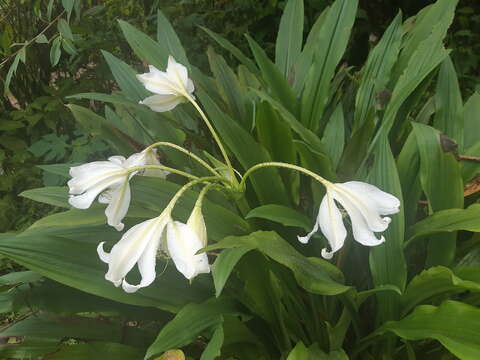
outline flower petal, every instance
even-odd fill
[[[349,189],[354,192],[358,197],[363,199],[362,202],[371,202],[376,209],[379,214],[386,215],[395,214],[399,212],[400,200],[394,196],[388,193],[381,190],[375,186],[367,183],[356,181],[352,181],[341,184],[345,187]]]
[[[150,72],[138,75],[137,74],[137,79],[142,82],[146,89],[156,94],[165,95],[174,95],[178,94],[177,86],[167,74],[151,66],[150,67]],[[152,68],[154,69],[152,72]]]
[[[121,185],[116,187],[111,194],[111,199],[108,205],[105,210],[105,214],[107,218],[108,225],[113,226],[116,230],[120,231],[124,229],[124,224],[121,222],[125,216],[128,210],[131,197],[131,193],[129,183],[126,179]]]
[[[142,255],[138,261],[138,267],[142,278],[138,285],[131,285],[124,279],[122,283],[122,287],[126,293],[132,293],[143,287],[149,286],[155,280],[156,276],[156,257],[157,253],[160,243],[160,236],[151,240],[148,244]]]
[[[182,273],[187,279],[191,279],[201,273],[209,273],[210,269],[206,253],[196,255],[196,252],[202,248],[203,246],[202,242],[192,229],[185,224],[177,221],[171,222],[167,225],[167,239],[168,251],[178,271]]]
[[[391,219],[387,217],[386,218],[382,218],[377,210],[376,204],[372,201],[366,198],[361,194],[342,184],[332,184],[330,189],[335,200],[339,201],[340,203],[350,215],[350,211],[358,211],[363,216],[371,231],[377,232],[381,232],[387,229],[389,222],[390,224]]]
[[[90,207],[92,203],[99,193],[112,186],[121,182],[123,177],[115,176],[112,176],[102,179],[86,190],[83,194],[70,196],[68,201],[73,207],[81,209],[86,209]]]
[[[103,246],[103,244],[106,242],[101,242],[97,247],[97,252],[99,256],[100,259],[105,263],[109,263],[110,261],[110,254],[104,251]]]
[[[297,236],[297,238],[301,243],[306,244],[308,243],[312,235],[313,236],[319,229],[319,224],[317,220],[311,232],[309,233],[305,236]]]
[[[317,222],[320,226],[322,232],[328,240],[331,249],[330,253],[326,248],[322,249],[322,256],[326,259],[331,259],[334,253],[343,247],[347,232],[343,222],[342,215],[334,201],[331,193],[327,191],[327,193],[322,200],[319,211]]]
[[[106,279],[115,283],[122,282],[126,275],[139,260],[150,242],[159,239],[162,234],[165,223],[162,218],[154,218],[136,225],[129,229],[113,247],[110,253],[109,269],[105,276]]]
[[[171,56],[168,57],[168,63],[166,71],[167,75],[171,80],[172,82],[176,83],[179,90],[179,92],[186,91],[188,84],[187,84],[189,79],[188,76],[188,71],[186,67],[179,63],[177,63],[175,59]]]
[[[176,107],[179,104],[184,101],[184,96],[179,96],[175,94],[162,95],[158,94],[160,95],[155,95],[148,97],[139,103],[146,105],[152,110],[158,112],[164,112],[169,111]]]

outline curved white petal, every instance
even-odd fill
[[[167,225],[167,241],[168,251],[178,271],[182,273],[187,279],[191,279],[201,273],[208,273],[210,270],[206,253],[196,255],[196,252],[203,247],[202,241],[200,239],[191,228],[180,222],[177,221],[171,222]]]
[[[121,182],[125,178],[120,176],[112,176],[101,180],[97,182],[92,186],[87,189],[83,194],[70,196],[68,201],[73,207],[81,209],[86,209],[90,207],[92,203],[99,193],[112,186]]]
[[[377,212],[382,215],[386,215],[395,214],[399,212],[400,200],[394,196],[388,193],[381,190],[375,186],[367,183],[356,181],[350,181],[342,184],[342,186],[348,189],[353,192],[366,203],[370,203],[370,206],[376,208]]]
[[[178,92],[176,85],[172,80],[166,73],[154,68],[155,70],[148,73],[137,75],[137,79],[142,82],[146,89],[156,94],[165,95],[177,94]]]
[[[97,252],[99,256],[100,259],[105,263],[109,263],[111,258],[110,259],[110,254],[104,251],[103,246],[103,244],[106,242],[101,242],[97,247]]]
[[[119,170],[120,166],[118,164],[107,161],[95,161],[89,163],[83,164],[78,166],[70,167],[69,172],[70,176],[74,177],[85,176],[93,176],[92,172],[102,171],[100,172],[115,170]]]
[[[317,220],[311,232],[309,233],[305,236],[297,236],[297,238],[301,243],[306,244],[308,243],[312,235],[313,236],[319,229],[319,224]]]
[[[164,112],[169,111],[176,107],[179,104],[184,101],[184,97],[175,94],[163,95],[159,94],[148,97],[139,103],[146,105],[152,110],[158,112]]]
[[[122,282],[126,275],[139,260],[150,242],[159,241],[165,225],[165,222],[163,218],[155,218],[143,222],[132,227],[123,235],[120,241],[115,244],[110,253],[109,269],[105,276],[106,279],[115,283]]]
[[[322,257],[329,259],[333,258],[333,254],[343,247],[347,232],[343,222],[342,215],[335,203],[331,195],[328,191],[322,200],[319,211],[317,221],[320,225],[320,229],[327,239],[331,249],[331,251],[327,251],[327,249],[322,249]]]
[[[124,224],[121,222],[125,216],[128,210],[130,202],[131,197],[131,193],[129,183],[127,179],[121,185],[116,187],[111,193],[111,199],[108,205],[105,210],[105,214],[107,218],[108,225],[113,226],[116,230],[120,231],[124,229]]]
[[[389,218],[382,218],[378,212],[374,203],[370,200],[366,201],[365,197],[342,184],[333,184],[332,187],[331,192],[335,200],[339,201],[348,213],[355,211],[359,212],[364,218],[371,231],[378,232],[386,230],[391,219]]]
[[[167,75],[176,85],[180,92],[187,90],[188,80],[189,80],[188,75],[188,71],[186,67],[181,64],[177,63],[175,59],[171,56],[168,57],[168,63],[166,71]]]
[[[67,184],[69,188],[69,193],[75,195],[81,194],[97,184],[104,181],[105,179],[120,176],[124,173],[124,169],[117,165],[107,161],[108,162],[94,162],[98,164],[89,163],[79,166],[82,168],[80,169],[71,168],[70,174],[74,174]]]
[[[366,221],[366,218],[363,213],[358,210],[358,209],[348,197],[340,198],[338,199],[347,212],[350,218],[352,225],[353,236],[355,240],[363,245],[368,246],[375,246],[379,245],[385,241],[383,235],[380,239],[376,238],[374,233],[371,229],[369,225]]]
[[[123,166],[124,161],[126,160],[124,156],[116,155],[108,158],[108,161],[118,165],[121,166]]]
[[[190,79],[188,79],[186,89],[189,94],[192,94],[193,93],[195,89],[193,81]]]
[[[162,165],[158,159],[156,153],[156,149],[152,149],[154,150],[142,151],[142,153],[145,152],[145,164],[148,165]],[[170,172],[165,170],[159,169],[147,169],[143,172],[142,176],[147,176],[165,178]]]
[[[155,280],[156,276],[156,257],[157,253],[160,243],[160,236],[151,240],[148,244],[142,255],[139,259],[137,264],[141,275],[141,280],[139,284],[135,285],[131,285],[124,279],[122,283],[122,287],[126,293],[132,293],[143,287],[149,286]]]
[[[199,238],[202,244],[202,248],[206,246],[208,242],[207,235],[207,231],[203,215],[200,206],[195,206],[186,224]]]

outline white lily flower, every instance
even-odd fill
[[[327,193],[322,200],[317,218],[316,223],[312,231],[304,237],[298,237],[299,241],[303,243],[308,243],[310,237],[320,229],[327,239],[331,249],[331,251],[322,248],[322,256],[327,259],[332,258],[334,253],[343,247],[347,232],[343,222],[342,215],[335,202],[338,201],[345,210],[349,216],[352,224],[353,238],[358,242],[366,246],[376,246],[381,244],[386,240],[383,236],[379,239],[375,236],[374,232],[382,232],[386,230],[391,220],[389,217],[381,217],[381,215],[386,215],[398,213],[400,204],[399,199],[392,195],[382,191],[373,185],[362,182],[354,181],[344,183],[328,184],[326,187]]]
[[[169,211],[166,211],[158,217],[147,220],[132,227],[124,234],[119,242],[115,244],[109,253],[105,252],[103,248],[104,241],[100,243],[97,248],[98,255],[102,261],[108,264],[108,270],[105,276],[106,280],[110,281],[117,287],[121,285],[125,292],[132,293],[143,287],[150,285],[155,280],[156,274],[156,257],[165,227],[171,220]],[[125,277],[136,263],[142,277],[140,283],[136,285],[132,285],[127,282]]]
[[[138,80],[142,82],[146,89],[156,94],[145,99],[139,103],[149,106],[151,110],[158,112],[163,112],[171,110],[181,103],[187,101],[186,96],[190,96],[194,90],[194,85],[191,79],[188,78],[188,72],[186,67],[180,64],[171,56],[169,56],[167,68],[165,72],[159,70],[153,66],[149,64],[149,72],[143,74],[137,75]]]
[[[196,252],[206,246],[207,242],[206,228],[200,207],[196,205],[186,224],[176,221],[168,223],[167,228],[167,240],[168,252],[174,263],[178,271],[182,273],[189,280],[202,273],[210,273],[210,268],[208,258],[206,253],[196,254]]]
[[[139,171],[130,172],[129,169],[137,166],[150,165],[160,165],[153,150],[149,149],[141,152],[133,154],[127,159],[122,156],[112,156],[106,161],[97,161],[70,168],[70,174],[73,178],[68,181],[69,191],[70,197],[69,202],[73,207],[81,209],[86,209],[90,207],[95,198],[99,195],[98,199],[100,203],[108,204],[105,210],[108,224],[119,231],[123,230],[124,226],[122,221],[128,211],[131,195],[129,183],[129,179]],[[144,175],[152,175],[164,177],[169,173],[162,170],[157,173],[155,168],[152,173],[145,172]]]

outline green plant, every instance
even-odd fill
[[[274,63],[252,37],[247,37],[252,59],[223,37],[206,29],[207,34],[241,63],[233,70],[221,55],[210,49],[207,53],[212,77],[192,66],[171,25],[159,11],[156,41],[122,20],[119,27],[139,60],[164,70],[169,54],[188,68],[196,89],[176,91],[172,94],[187,102],[167,112],[152,112],[138,101],[149,104],[148,93],[135,75],[140,72],[107,51],[102,52],[119,88],[112,93],[82,93],[70,97],[72,102],[90,100],[105,102],[101,115],[75,103],[68,106],[82,130],[106,141],[114,154],[128,156],[159,140],[161,164],[118,168],[112,178],[112,191],[131,189],[132,201],[124,219],[127,227],[145,224],[147,219],[165,220],[180,191],[186,191],[173,209],[172,216],[185,222],[200,195],[182,177],[198,177],[194,182],[215,182],[222,194],[208,193],[202,203],[209,243],[205,250],[213,263],[212,273],[187,282],[164,257],[157,259],[157,281],[135,293],[127,293],[104,280],[105,267],[94,253],[99,241],[113,246],[122,236],[106,224],[103,206],[94,204],[88,210],[70,209],[66,187],[47,187],[25,191],[25,197],[65,208],[64,212],[44,217],[19,235],[3,234],[0,238],[0,253],[33,271],[25,274],[12,273],[4,282],[7,309],[20,311],[25,317],[0,333],[12,340],[23,335],[22,341],[5,349],[4,357],[38,356],[55,352],[54,356],[87,358],[92,351],[101,358],[152,359],[169,350],[168,356],[208,359],[374,359],[457,358],[473,360],[478,356],[480,332],[478,246],[480,208],[475,184],[478,179],[479,136],[476,130],[480,95],[476,92],[464,103],[452,59],[442,43],[453,20],[457,1],[439,0],[404,22],[399,12],[359,71],[341,64],[357,13],[357,1],[337,0],[321,14],[303,42],[303,0],[289,0],[279,24]],[[402,200],[400,213],[393,215],[382,245],[366,248],[349,236],[332,262],[320,258],[328,241],[319,233],[307,246],[298,242],[296,236],[310,230],[325,192],[333,189],[319,175],[336,184],[354,179],[372,184]],[[171,170],[168,180],[131,175],[144,167]],[[68,165],[50,165],[45,170],[68,177]],[[339,200],[352,220],[353,231],[358,230],[348,205]],[[99,252],[104,262],[111,262],[112,253]],[[24,297],[37,317],[25,310]],[[70,182],[71,195],[83,196],[78,192]],[[130,283],[144,277],[144,268]],[[230,163],[242,176],[232,175]],[[219,139],[211,136],[210,121]],[[46,277],[39,281],[34,272]]]

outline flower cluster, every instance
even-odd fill
[[[151,145],[144,150],[129,157],[113,156],[106,161],[97,161],[70,168],[71,179],[68,183],[70,190],[69,204],[80,209],[89,208],[97,196],[100,203],[108,204],[105,210],[108,224],[121,232],[125,226],[122,222],[128,211],[131,195],[129,181],[134,175],[165,177],[171,172],[193,179],[179,190],[159,216],[132,226],[107,253],[104,249],[104,241],[99,244],[97,250],[100,259],[109,265],[105,278],[117,286],[121,286],[127,292],[134,292],[153,283],[157,274],[155,270],[157,253],[161,251],[171,258],[177,269],[189,281],[199,274],[211,272],[206,252],[200,252],[207,244],[207,231],[202,211],[202,202],[207,190],[221,185],[226,191],[244,192],[245,181],[252,172],[268,166],[283,167],[302,172],[321,182],[326,188],[326,194],[321,203],[314,228],[308,235],[297,238],[304,244],[320,229],[328,241],[330,251],[323,249],[322,256],[329,260],[343,245],[347,234],[339,204],[350,217],[354,240],[366,246],[377,246],[385,241],[384,237],[377,238],[374,233],[386,231],[391,219],[383,216],[399,212],[400,201],[394,196],[366,183],[355,181],[334,184],[304,168],[291,164],[275,162],[257,164],[246,171],[238,182],[236,176],[239,172],[234,169],[218,136],[193,96],[194,86],[186,68],[170,56],[165,73],[150,65],[150,72],[137,76],[147,89],[155,94],[140,102],[154,111],[161,112],[168,111],[183,102],[192,103],[209,129],[224,158],[225,165],[216,169],[197,156],[175,144],[160,142]],[[213,176],[200,178],[182,171],[163,166],[157,159],[155,146],[169,146],[186,154],[206,168]],[[198,184],[205,184],[186,224],[172,219],[172,211],[177,201],[187,189]],[[126,277],[136,263],[142,279],[136,286],[127,282]],[[216,159],[214,164],[224,164]]]

